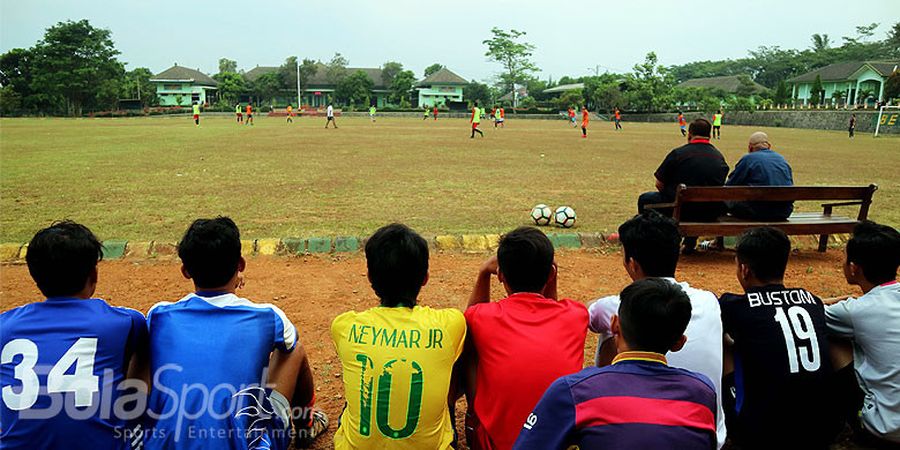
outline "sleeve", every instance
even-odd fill
[[[673,151],[669,153],[660,165],[654,174],[654,176],[665,184],[668,184],[670,180],[675,158],[673,149]]]
[[[735,326],[735,313],[733,306],[735,303],[735,294],[725,293],[719,299],[719,304],[721,312],[721,317],[723,332],[734,338]]]
[[[613,337],[610,327],[612,316],[617,314],[620,299],[616,296],[610,296],[599,299],[591,304],[588,309],[589,317],[589,329],[595,333],[600,334],[601,338],[601,342]]]
[[[149,342],[148,320],[142,313],[138,311],[129,309],[131,321],[131,330],[128,337],[129,341],[127,346],[130,355],[139,349],[146,348]]]
[[[463,351],[467,332],[467,324],[466,319],[461,311],[452,308],[447,310],[448,319],[446,328],[454,346],[455,346],[454,361],[458,360]]]
[[[847,300],[841,301],[831,305],[825,306],[825,314],[826,324],[830,334],[843,337],[852,337],[854,334],[854,328],[852,320],[852,314],[851,310],[852,302],[856,299],[848,298]]]
[[[745,158],[741,158],[735,166],[733,172],[729,175],[727,180],[725,184],[727,186],[741,186],[746,185],[747,177],[749,171],[748,164]]]
[[[527,418],[513,447],[514,450],[538,449],[538,450],[565,449],[572,438],[575,428],[575,405],[566,378],[560,378],[551,384],[531,413]]]
[[[297,342],[297,332],[295,327],[290,321],[282,310],[275,306],[270,305],[274,318],[274,339],[273,346],[283,351],[288,352],[293,350]]]

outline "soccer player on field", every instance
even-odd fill
[[[611,366],[601,368],[589,367],[575,374],[558,378],[547,390],[524,424],[513,448],[518,450],[611,449],[652,449],[707,450],[716,448],[716,391],[711,381],[704,375],[669,366],[665,354],[678,351],[686,342],[684,331],[690,320],[692,309],[691,301],[679,286],[658,278],[648,278],[633,282],[620,293],[621,303],[612,320],[617,354]]]
[[[373,123],[375,122],[376,107],[375,105],[371,105],[369,109],[369,114],[370,118]]]
[[[249,125],[253,126],[253,111],[252,102],[248,102],[247,106],[246,107],[246,118],[245,125],[249,124]]]
[[[713,116],[712,122],[713,130],[712,137],[717,139],[721,139],[721,128],[723,115],[721,110],[718,110]]]
[[[502,125],[504,120],[502,116],[502,108],[495,108],[493,117],[494,121],[494,126],[496,129],[498,125]]]
[[[427,120],[429,116],[429,108],[426,104],[424,107],[423,117],[423,121]]]
[[[472,126],[472,132],[470,138],[474,138],[476,132],[480,134],[483,139],[484,135],[482,131],[478,129],[481,119],[481,111],[478,105],[477,100],[473,107],[472,117],[470,119]]]
[[[314,409],[315,393],[312,374],[305,349],[299,344],[296,329],[281,309],[273,305],[256,303],[236,295],[244,280],[245,261],[241,255],[240,233],[234,222],[225,216],[212,219],[198,219],[191,224],[178,246],[182,274],[193,281],[196,290],[175,302],[162,302],[153,306],[148,313],[151,361],[154,381],[148,404],[151,411],[145,432],[145,449],[239,449],[256,448],[287,449],[296,433],[295,446],[304,448],[327,428],[328,420],[324,413]]]
[[[334,441],[335,449],[450,449],[454,439],[454,418],[450,412],[448,401],[454,364],[462,352],[466,333],[465,318],[457,308],[434,309],[416,304],[420,289],[428,280],[428,244],[423,238],[404,225],[392,224],[377,230],[367,242],[365,250],[369,281],[381,304],[361,312],[352,311],[336,316],[331,327],[331,334],[341,362],[346,403]]]
[[[243,123],[243,118],[242,109],[240,103],[237,103],[235,107],[236,119],[237,123]]]
[[[438,118],[438,107],[435,105],[432,112],[433,116],[433,120],[434,118],[435,122]]]
[[[854,112],[851,116],[849,123],[849,138],[852,139],[854,138],[856,123],[856,117]]]
[[[900,352],[900,285],[897,281],[897,272],[900,265],[900,233],[892,227],[866,221],[856,226],[846,248],[846,257],[843,268],[844,276],[849,284],[859,286],[864,295],[842,299],[830,299],[824,311],[829,334],[843,342],[832,345],[832,361],[841,362],[835,365],[839,375],[853,371],[855,376],[845,376],[847,385],[836,391],[853,393],[842,403],[848,403],[853,417],[851,425],[859,442],[868,447],[897,449],[900,445]]]
[[[680,129],[681,132],[683,136],[686,136],[687,134],[686,130],[687,124],[683,114],[680,110],[677,117],[677,118]]]
[[[615,128],[617,131],[622,129],[622,127],[620,123],[621,119],[621,115],[620,111],[618,107],[614,107],[614,118]]]
[[[334,128],[336,129],[337,127],[333,107],[330,103],[327,107],[326,112],[326,116],[327,116],[325,128],[327,129],[329,124],[329,123],[333,123]]]
[[[200,106],[198,102],[193,102],[192,106],[193,118],[195,122],[195,126],[199,128],[200,112]]]
[[[783,280],[791,249],[790,239],[783,232],[774,228],[763,227],[749,230],[742,234],[736,247],[737,279],[744,290],[743,294],[723,294],[720,299],[721,313],[727,345],[733,355],[734,371],[732,378],[726,373],[726,380],[732,379],[735,383],[723,393],[729,436],[743,448],[786,448],[825,449],[839,430],[839,420],[829,405],[833,402],[826,393],[831,390],[830,379],[832,371],[823,304],[819,298],[802,288],[786,288]]]
[[[0,314],[0,330],[2,402],[0,406],[0,449],[55,449],[122,450],[131,449],[130,425],[112,409],[124,394],[134,397],[134,392],[124,391],[122,384],[131,365],[135,376],[147,360],[147,324],[143,314],[135,310],[111,306],[94,295],[98,277],[97,263],[102,257],[102,245],[87,227],[64,220],[38,232],[29,243],[26,260],[30,274],[46,300],[21,306]]]
[[[568,117],[573,127],[577,127],[575,110],[574,108],[570,106],[568,110]]]
[[[553,245],[544,233],[535,228],[523,227],[507,233],[500,241],[497,255],[486,261],[480,269],[465,314],[469,334],[466,353],[461,369],[465,379],[465,390],[469,408],[466,421],[467,442],[472,449],[511,449],[523,424],[545,390],[556,378],[579,371],[583,367],[584,345],[588,321],[587,309],[580,302],[557,298],[557,273]],[[492,276],[497,276],[508,297],[495,302],[490,301]]]
[[[588,111],[586,106],[582,106],[582,117],[581,128],[583,133],[582,137],[585,138],[588,136],[586,134],[590,119],[589,116],[589,111]]]
[[[653,211],[645,211],[622,224],[618,229],[619,238],[624,250],[624,267],[630,278],[635,281],[647,278],[661,278],[678,287],[689,296],[692,307],[691,318],[684,333],[688,337],[687,342],[681,350],[666,355],[671,366],[683,368],[703,374],[713,382],[717,399],[717,434],[718,448],[724,445],[726,437],[726,425],[721,404],[721,385],[723,361],[723,337],[720,307],[716,295],[711,292],[695,288],[684,282],[677,281],[675,277],[679,254],[681,238],[676,221]],[[615,356],[615,340],[610,339],[615,335],[611,322],[621,302],[619,296],[609,296],[598,299],[589,306],[590,330],[599,334],[597,354],[595,360],[597,366],[602,367],[610,364]]]
[[[293,108],[291,104],[289,104],[286,109],[287,109],[287,118],[286,122],[288,123],[292,123],[294,114],[293,112]]]

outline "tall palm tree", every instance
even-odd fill
[[[811,39],[812,43],[812,48],[817,52],[819,52],[829,48],[831,43],[830,39],[828,34],[819,34],[817,33],[812,35]]]

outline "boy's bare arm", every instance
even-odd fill
[[[483,263],[479,270],[474,287],[469,299],[467,307],[470,307],[476,304],[490,302],[490,289],[491,277],[498,273],[498,264],[496,254]]]

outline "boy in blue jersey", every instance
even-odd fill
[[[298,448],[306,447],[327,428],[327,418],[322,412],[314,410],[314,390],[312,374],[304,348],[298,344],[296,329],[280,309],[270,304],[257,304],[234,294],[243,284],[244,260],[242,256],[239,230],[233,221],[225,216],[212,219],[198,219],[190,226],[178,246],[183,275],[193,281],[196,291],[175,302],[161,302],[151,308],[148,314],[151,360],[154,377],[149,402],[149,420],[145,432],[147,449],[283,449],[289,447],[292,439],[291,420],[294,420]]]
[[[93,298],[98,278],[97,264],[102,258],[102,245],[87,227],[65,220],[38,232],[29,244],[26,260],[31,276],[47,300],[22,306],[0,314],[0,344],[2,351],[0,424],[0,449],[53,449],[130,450],[133,435],[126,416],[133,411],[119,409],[127,400],[126,395],[136,398],[124,384],[130,363],[134,373],[139,372],[147,344],[147,327],[145,317],[138,311],[111,306],[101,299]]]
[[[646,278],[633,283],[622,291],[618,315],[611,318],[618,353],[611,366],[587,368],[575,374],[559,378],[549,387],[526,421],[513,448],[542,450],[576,448],[590,449],[599,448],[648,449],[666,448],[711,450],[716,448],[716,393],[712,383],[705,375],[667,366],[665,352],[680,350],[686,341],[684,333],[691,316],[691,301],[678,285],[660,278]]]

